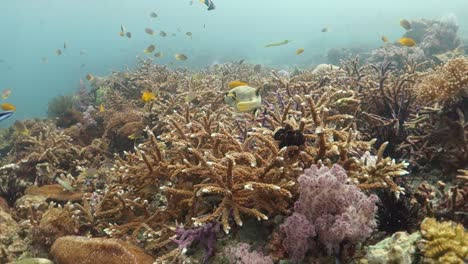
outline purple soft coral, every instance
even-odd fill
[[[182,250],[186,250],[193,242],[197,242],[201,244],[205,251],[203,262],[205,262],[213,255],[216,241],[216,235],[220,229],[220,224],[216,222],[217,223],[210,222],[200,227],[193,229],[186,229],[182,226],[178,226],[176,229],[176,238],[172,239]]]
[[[285,221],[282,228],[285,232],[287,237],[284,243],[285,248],[290,256],[294,258],[300,258],[301,250],[308,247],[299,243],[307,243],[307,239],[301,236],[295,240],[291,238],[297,235],[296,230],[300,229],[307,230],[315,229],[318,239],[326,248],[329,254],[338,253],[341,242],[355,243],[366,239],[372,232],[376,225],[375,217],[377,197],[374,194],[369,197],[364,194],[357,186],[347,183],[348,179],[346,172],[341,166],[335,164],[331,169],[325,167],[319,168],[314,165],[298,178],[300,195],[298,200],[295,204],[295,213]],[[296,224],[288,229],[284,225]],[[311,231],[309,239],[315,234]],[[299,218],[301,214],[304,218]]]

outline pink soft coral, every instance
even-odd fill
[[[344,169],[338,165],[333,165],[331,169],[325,167],[319,168],[314,165],[310,169],[306,169],[302,175],[298,178],[300,195],[298,200],[295,204],[295,213],[285,221],[282,228],[287,236],[284,242],[285,249],[291,257],[296,258],[303,248],[309,246],[300,244],[308,241],[301,236],[295,240],[292,238],[298,234],[293,230],[307,230],[314,229],[320,243],[325,246],[329,254],[338,253],[340,246],[343,242],[350,243],[356,243],[362,241],[368,237],[376,226],[375,214],[377,209],[376,203],[378,199],[375,195],[368,196],[361,191],[357,186],[348,183],[348,178]],[[295,226],[288,228],[284,225],[295,224]],[[301,221],[293,220],[298,218],[302,215]],[[299,223],[306,226],[300,228]],[[310,238],[315,234],[311,231]]]

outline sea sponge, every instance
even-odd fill
[[[423,238],[423,251],[426,263],[459,263],[461,264],[468,259],[468,235],[463,226],[450,221],[440,222],[437,221],[433,218],[427,218],[421,225],[421,231]]]
[[[435,103],[446,105],[451,105],[459,101],[464,97],[468,97],[468,58],[464,57],[460,57],[449,60],[447,63],[437,68],[433,73],[426,75],[419,84],[415,87],[417,95],[423,105],[431,105]]]

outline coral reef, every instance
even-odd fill
[[[427,263],[464,263],[468,258],[468,235],[464,228],[461,224],[457,224],[453,222],[438,222],[433,218],[427,218],[421,225],[421,233],[424,240],[423,241],[422,250],[424,254],[424,258]]]
[[[149,60],[139,60],[136,68],[93,79],[90,90],[82,83],[75,95],[57,98],[50,104],[50,118],[43,120],[25,120],[1,132],[0,181],[1,233],[12,237],[0,236],[0,262],[51,256],[60,263],[69,259],[89,260],[88,250],[100,250],[96,258],[106,258],[110,262],[140,256],[149,263],[191,263],[208,262],[270,263],[290,260],[311,263],[327,263],[336,258],[343,262],[350,262],[367,255],[369,261],[405,261],[417,258],[412,240],[395,231],[416,229],[424,215],[466,223],[467,199],[467,102],[464,82],[466,57],[455,58],[434,69],[427,69],[428,63],[410,61],[407,54],[403,54],[398,63],[379,60],[370,65],[356,57],[342,62],[341,67],[326,65],[308,68],[282,70],[239,62],[217,64],[198,71],[155,65]],[[245,82],[262,93],[262,104],[256,113],[240,113],[222,102],[229,83],[236,80]],[[421,31],[415,22],[414,31],[441,37],[445,26],[431,24]],[[437,46],[427,46],[427,52],[438,52],[449,48],[455,37]],[[426,235],[424,254],[442,249]],[[401,48],[405,51],[428,56],[422,43],[420,48]],[[382,252],[369,246],[385,237],[393,236],[381,244]],[[143,91],[154,93],[154,99],[146,102],[140,99]],[[64,252],[70,246],[80,250]],[[109,251],[117,252],[111,261]],[[443,88],[432,92],[436,84]]]

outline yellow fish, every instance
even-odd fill
[[[247,86],[238,86],[225,93],[224,100],[225,103],[233,107],[240,112],[249,112],[254,111],[261,106],[261,100],[260,89]]]
[[[265,47],[269,47],[278,46],[285,45],[291,42],[290,40],[283,40],[285,41],[272,43],[265,45]]]
[[[244,82],[237,80],[233,81],[232,81],[228,83],[228,87],[231,89],[232,89],[239,86],[247,86],[248,84]]]
[[[143,49],[144,53],[149,54],[155,51],[155,47],[156,49],[155,45],[152,44],[150,45],[145,49],[144,50]]]
[[[403,37],[398,40],[398,41],[401,45],[409,47],[412,47],[416,45],[416,44],[415,40],[411,39],[413,38]]]
[[[401,19],[400,22],[400,24],[404,29],[409,30],[411,29],[411,25],[409,21],[405,19]]]
[[[128,136],[129,139],[134,140],[139,139],[137,138],[142,138],[141,132],[135,132]]]
[[[304,48],[301,48],[297,49],[295,53],[297,54],[295,55],[299,55],[304,52]]]
[[[89,72],[86,76],[86,79],[91,82],[92,81],[94,80],[94,76],[90,73]]]
[[[104,112],[105,110],[105,108],[103,104],[100,104],[99,108],[99,112]]]
[[[382,35],[381,38],[382,41],[386,43],[387,41],[388,43],[388,38],[386,36]]]
[[[119,34],[122,38],[123,37],[125,36],[125,32],[124,31],[120,31]]]
[[[18,120],[13,124],[13,126],[18,134],[27,135],[29,135],[29,131],[27,127],[26,127],[24,123]]]
[[[176,60],[183,61],[187,60],[188,58],[186,55],[182,54],[175,54],[174,56]]]
[[[13,104],[9,103],[2,103],[0,106],[2,110],[7,111],[15,111],[16,109],[16,108]]]
[[[154,101],[156,97],[154,93],[149,91],[145,91],[143,92],[141,97],[142,101],[146,103],[152,101],[153,99]]]

